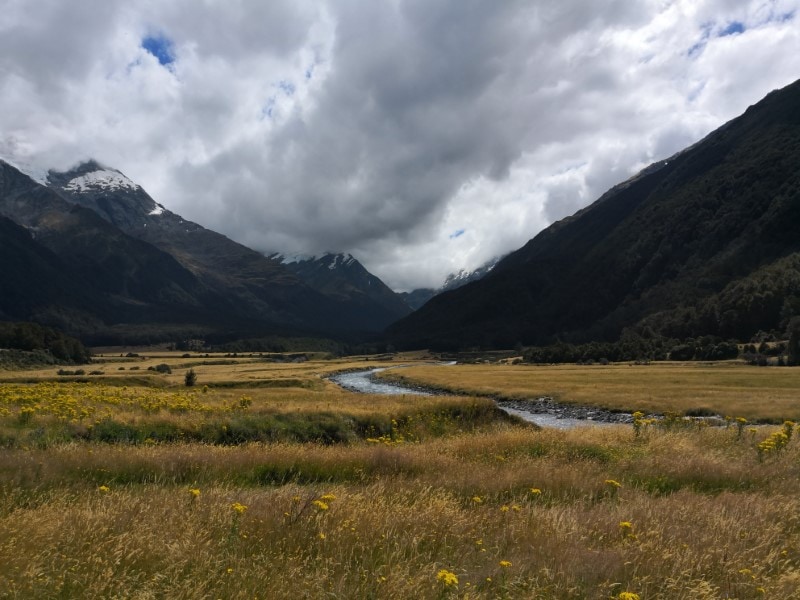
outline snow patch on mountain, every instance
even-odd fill
[[[0,160],[2,160],[22,173],[26,175],[41,185],[47,185],[48,170],[43,168],[38,167],[29,162],[19,158],[12,158],[4,154],[0,154]]]
[[[154,216],[162,215],[165,210],[165,209],[162,204],[156,203],[155,202],[155,206],[147,215]]]
[[[356,260],[349,254],[334,254],[332,262],[328,265],[328,269],[332,270],[336,269],[339,265],[341,260],[341,267],[346,267],[352,265]],[[327,255],[322,258],[325,258],[331,255]]]
[[[266,255],[268,258],[279,261],[280,263],[285,265],[317,259],[314,256],[302,254],[285,254],[278,252]]]
[[[300,254],[287,254],[276,252],[267,255],[270,259],[279,261],[285,265],[298,263],[319,262],[331,270],[344,267],[349,267],[358,261],[350,254],[336,254],[328,252],[316,255]]]
[[[139,186],[119,172],[107,169],[101,169],[84,174],[69,181],[63,188],[67,190],[77,192],[85,192],[100,189],[112,191],[122,189],[139,190]]]

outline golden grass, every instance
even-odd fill
[[[461,430],[474,431],[490,423],[501,414],[490,400],[437,396],[395,396],[354,394],[340,390],[272,387],[258,388],[173,387],[165,388],[103,385],[99,380],[88,383],[46,382],[35,384],[0,384],[0,444],[8,447],[47,446],[77,440],[136,443],[192,440],[207,443],[236,443],[280,440],[340,442],[371,437],[387,441],[402,439],[420,439]]]
[[[173,362],[172,384],[162,388],[90,384],[0,384],[0,467],[0,599],[45,598],[399,598],[617,599],[626,591],[647,599],[800,598],[800,443],[796,427],[705,427],[669,422],[644,425],[638,435],[631,425],[563,431],[534,429],[496,416],[489,400],[463,397],[361,396],[340,391],[320,378],[326,372],[365,364],[345,361],[275,364],[242,361],[227,365],[195,365],[199,387],[190,390],[180,385],[187,360],[177,356],[152,360]],[[647,367],[414,367],[398,372],[426,382],[507,396],[558,394],[561,400],[631,403],[648,389],[653,406],[630,404],[624,408],[680,410],[686,394],[699,394],[710,403],[752,395],[763,403],[732,414],[765,419],[784,412],[796,377],[791,370],[699,365],[658,365]],[[25,443],[49,428],[87,426],[105,418],[146,429],[152,419],[188,431],[278,415],[297,427],[327,414],[341,423],[372,422],[391,433],[375,439],[355,436],[337,444],[291,442],[221,444],[157,441],[117,444],[80,441]],[[786,443],[767,451],[758,448],[782,431],[792,433]],[[251,387],[261,377],[267,385]]]
[[[188,445],[123,448],[81,444],[43,451],[3,451],[0,475],[0,568],[6,590],[0,597],[341,598],[611,598],[626,590],[654,599],[800,597],[800,447],[794,439],[782,454],[760,462],[752,439],[738,438],[734,429],[654,431],[635,438],[631,427],[540,432],[500,426],[495,432],[392,447],[279,444],[230,447]],[[258,481],[252,474],[277,471],[292,464],[295,477],[280,484]],[[447,588],[435,577],[442,568],[457,575],[458,587]],[[241,514],[232,507],[236,502],[247,507]]]
[[[396,361],[357,359],[313,360],[302,362],[271,362],[255,354],[230,355],[216,353],[208,356],[193,354],[188,358],[183,357],[184,352],[162,352],[135,357],[108,355],[94,357],[90,365],[70,367],[51,366],[33,369],[17,370],[0,370],[0,381],[7,382],[50,380],[69,381],[77,378],[73,376],[58,376],[58,370],[65,369],[71,371],[81,369],[86,372],[77,379],[96,381],[130,379],[144,380],[157,386],[183,386],[185,372],[192,367],[197,375],[197,385],[258,387],[264,385],[275,387],[304,387],[312,389],[338,389],[323,378],[338,371],[396,366]],[[160,364],[168,364],[172,370],[172,374],[162,374],[149,370]],[[101,374],[89,375],[93,371],[101,371]]]
[[[800,369],[752,367],[737,363],[699,364],[653,363],[649,365],[578,366],[574,365],[544,366],[510,365],[456,365],[448,367],[421,365],[384,373],[386,377],[401,377],[416,383],[455,390],[460,393],[522,398],[552,397],[562,402],[603,407],[614,410],[654,412],[676,412],[707,411],[723,415],[740,416],[753,420],[780,422],[786,419],[800,420]]]

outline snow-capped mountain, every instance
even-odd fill
[[[182,335],[178,331],[191,331],[191,335],[258,336],[272,333],[353,336],[358,333],[377,332],[409,311],[398,298],[351,257],[335,256],[321,257],[329,280],[312,285],[304,281],[314,269],[309,262],[300,261],[292,268],[175,214],[149,196],[143,188],[120,171],[91,160],[65,172],[49,171],[35,180],[7,162],[0,161],[0,220],[0,251],[13,264],[0,271],[0,318],[34,319],[104,343],[144,336]]]
[[[436,289],[428,288],[420,288],[412,291],[399,294],[406,304],[414,310],[419,309],[433,297],[438,295],[444,292],[456,289],[471,282],[481,279],[491,271],[501,259],[503,257],[498,257],[491,260],[474,270],[470,271],[461,268],[458,273],[448,274],[443,285]]]
[[[125,323],[125,333],[117,329],[117,335],[123,336],[145,323],[182,322],[193,319],[205,319],[225,300],[207,288],[172,256],[150,244],[127,234],[91,210],[67,201],[54,190],[40,184],[0,159],[0,214],[5,220],[0,238],[4,266],[0,273],[0,314],[3,318],[32,320],[57,326],[78,335],[93,336],[96,341],[119,324]]]
[[[349,254],[326,253],[320,256],[285,255],[278,253],[270,254],[270,259],[278,261],[294,273],[312,288],[334,299],[354,303],[360,307],[364,314],[372,314],[376,320],[385,320],[385,326],[409,313],[410,309],[400,296],[385,285],[379,278],[367,271],[359,261]]]
[[[143,231],[146,227],[179,225],[184,222],[179,216],[166,210],[164,206],[154,201],[145,190],[118,170],[105,166],[95,161],[88,161],[66,172],[49,171],[47,177],[47,185],[67,200],[93,210],[107,220],[128,233],[147,238]],[[152,217],[166,217],[165,222],[157,223]]]
[[[132,190],[142,189],[139,186],[118,171],[105,168],[101,168],[71,179],[64,187],[66,190],[83,193],[97,190],[112,191],[125,188]]]

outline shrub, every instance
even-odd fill
[[[196,382],[197,378],[196,372],[191,367],[186,373],[184,379],[185,385],[188,387],[194,386]]]

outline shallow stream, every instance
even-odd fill
[[[568,416],[576,411],[563,406],[559,407],[551,402],[539,402],[531,404],[531,408],[536,407],[536,413],[526,409],[525,402],[498,402],[498,406],[506,412],[543,427],[562,429],[587,426],[603,426],[623,422],[629,419],[629,415],[617,415],[612,422],[605,420],[595,412],[589,411],[590,416],[583,416],[584,409],[580,409],[582,418]],[[421,388],[417,389],[383,381],[377,378],[377,374],[387,369],[385,368],[374,368],[366,370],[342,373],[331,376],[329,379],[343,388],[352,392],[370,394],[407,395],[430,396],[434,394]]]

